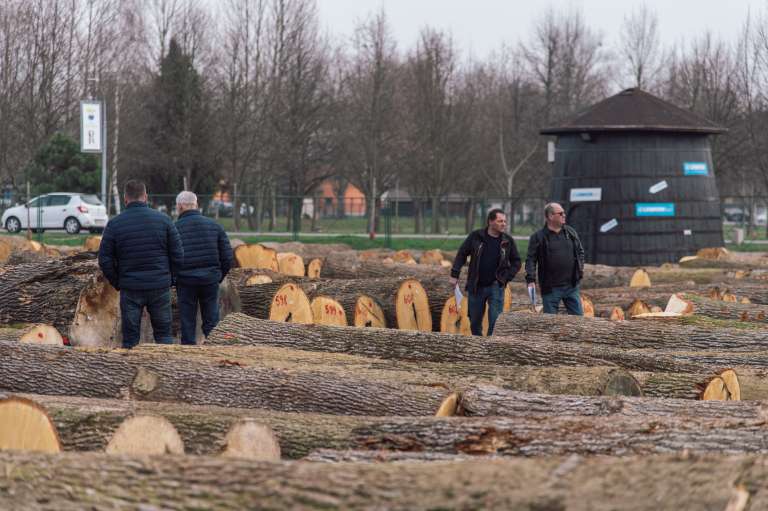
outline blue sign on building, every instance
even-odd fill
[[[670,217],[675,216],[675,203],[635,203],[635,213],[637,217]]]
[[[684,162],[683,165],[684,175],[689,176],[704,176],[708,175],[708,166],[706,162]]]

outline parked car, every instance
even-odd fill
[[[2,216],[2,224],[9,233],[16,233],[23,229],[29,227],[37,232],[41,232],[47,229],[51,230],[62,229],[71,234],[77,234],[82,229],[87,229],[91,232],[102,232],[108,221],[106,208],[96,195],[75,193],[52,193],[36,197],[25,204],[7,209]]]
[[[749,212],[738,206],[726,206],[723,210],[723,215],[725,220],[731,222],[741,222],[746,221],[749,217]]]

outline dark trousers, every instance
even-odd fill
[[[123,348],[130,349],[139,343],[141,332],[141,322],[143,310],[146,307],[151,323],[155,342],[159,344],[173,344],[172,329],[171,296],[169,287],[152,290],[120,290],[120,299],[121,325],[123,339],[122,344]]]
[[[560,302],[563,302],[569,315],[576,315],[583,316],[583,311],[579,293],[579,285],[574,287],[568,286],[552,288],[551,292],[542,296],[543,312],[547,314],[557,314]]]
[[[478,336],[482,336],[482,324],[486,303],[488,304],[488,336],[492,335],[496,320],[503,309],[504,292],[504,288],[497,283],[494,283],[489,286],[479,287],[476,294],[468,293],[468,310],[472,335]]]
[[[198,305],[199,304],[202,321],[202,331],[206,338],[219,321],[218,297],[219,283],[196,286],[182,285],[176,285],[181,329],[181,343],[187,345],[194,345],[196,336],[196,325]]]

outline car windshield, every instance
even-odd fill
[[[102,205],[102,203],[96,195],[91,194],[89,195],[81,195],[81,200],[85,203],[91,205]]]

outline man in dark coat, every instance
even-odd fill
[[[148,207],[146,187],[142,181],[130,180],[124,184],[124,200],[127,208],[108,223],[101,241],[98,258],[99,267],[110,284],[120,292],[120,304],[122,339],[123,348],[130,349],[139,343],[142,312],[145,306],[150,317],[155,343],[173,344],[172,329],[171,296],[170,289],[177,273],[183,262],[184,254],[179,234],[168,216]]]
[[[556,314],[561,300],[564,304],[569,315],[584,315],[579,294],[579,283],[583,276],[585,253],[577,232],[566,224],[566,215],[561,205],[557,203],[550,203],[545,206],[546,225],[530,237],[525,267],[528,287],[534,287],[538,277],[544,313]]]
[[[469,255],[471,258],[467,281],[465,288],[468,295],[468,306],[472,335],[482,335],[482,322],[486,305],[488,303],[488,335],[492,335],[497,317],[503,311],[504,290],[508,282],[512,280],[521,267],[521,261],[514,240],[505,232],[507,224],[506,216],[501,209],[492,209],[488,214],[486,228],[471,232],[457,252],[451,271],[450,281],[453,286],[457,285],[461,270]]]
[[[224,279],[232,266],[233,256],[231,245],[223,228],[215,221],[202,215],[198,208],[197,197],[193,192],[183,191],[176,198],[177,211],[179,215],[176,225],[181,237],[185,255],[184,263],[179,272],[176,285],[181,326],[181,344],[195,344],[195,335],[198,305],[199,304],[202,321],[202,331],[206,338],[219,321],[218,295],[220,282]]]

